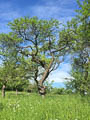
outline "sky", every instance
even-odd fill
[[[61,23],[65,23],[69,20],[70,20],[76,15],[75,10],[79,8],[78,7],[76,0],[0,0],[0,33],[8,33],[10,30],[8,26],[7,27],[8,22],[10,22],[14,20],[15,18],[24,17],[22,16],[27,16],[31,17],[36,16],[41,19],[52,19],[50,18],[58,19]],[[66,62],[62,63],[60,67],[50,75],[49,79],[52,80],[53,80],[58,83],[61,82],[61,83],[65,81],[64,77],[65,79],[66,77],[70,78],[71,77],[69,73],[71,69],[71,65],[70,62]]]

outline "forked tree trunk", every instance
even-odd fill
[[[42,97],[43,99],[46,93],[46,88],[43,84],[46,79],[49,75],[50,71],[50,69],[52,66],[54,59],[54,57],[53,57],[49,65],[48,66],[48,67],[44,73],[41,80],[39,81],[38,85],[38,89],[39,93]]]
[[[3,85],[2,90],[2,96],[4,99],[5,95],[5,85]]]

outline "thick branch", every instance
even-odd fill
[[[18,48],[22,49],[27,48],[31,48],[33,51],[33,47],[32,49],[31,45],[27,46],[15,46]]]
[[[66,45],[65,47],[57,49],[51,52],[53,53],[58,52],[66,48]]]
[[[37,85],[38,85],[38,79],[37,81],[38,73],[38,66],[37,69],[35,71],[35,75],[34,79]]]
[[[42,78],[39,82],[42,87],[43,82],[45,81],[49,74],[49,71],[54,61],[54,56],[52,56],[52,59],[48,66],[48,67],[44,73]]]

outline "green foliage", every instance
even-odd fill
[[[27,73],[28,75],[27,71],[24,70],[25,66],[21,64],[22,65],[19,65],[13,62],[10,61],[6,62],[4,64],[0,69],[0,87],[1,85],[0,89],[4,83],[6,85],[6,89],[9,90],[13,90],[18,89],[19,90],[23,90],[24,88],[25,87],[29,85],[29,80],[30,79],[26,78]]]
[[[12,31],[8,34],[2,35],[1,33],[1,39],[0,37],[1,42],[1,46],[3,46],[3,41],[5,45],[7,50],[5,52],[6,54],[8,50],[8,55],[6,56],[5,54],[5,58],[14,59],[17,63],[20,62],[26,63],[29,68],[27,71],[31,71],[30,78],[34,80],[37,84],[37,85],[41,84],[42,87],[44,82],[48,77],[49,75],[52,71],[57,69],[61,61],[63,61],[63,59],[66,53],[68,52],[69,48],[67,42],[62,43],[64,42],[63,41],[59,39],[60,24],[58,20],[50,19],[52,20],[40,20],[36,17],[29,18],[27,17],[23,17],[25,18],[20,18],[16,19],[8,24],[10,26],[11,30]],[[18,77],[14,78],[17,79],[19,83],[20,78],[21,79],[19,75]],[[39,80],[37,79],[40,78]]]
[[[63,94],[65,93],[65,89],[63,88],[58,88],[56,92],[56,94],[60,94],[58,95]]]
[[[70,21],[72,22],[68,22],[67,25],[67,29],[65,31],[66,36],[67,40],[70,39],[74,40],[73,41],[72,51],[73,55],[72,70],[71,75],[73,76],[73,80],[72,78],[67,84],[67,88],[68,87],[76,91],[77,92],[79,92],[84,95],[85,93],[90,94],[89,91],[90,93],[90,71],[89,73],[90,69],[90,11],[89,13],[90,6],[90,2],[87,0],[86,0],[82,2],[81,2],[78,0],[78,2],[80,9],[76,11],[78,12],[76,13],[78,13],[75,18]]]
[[[71,89],[59,88],[52,88],[51,93],[55,95],[55,94],[60,95],[73,94],[72,90]]]
[[[80,9],[77,10],[77,14],[72,20],[67,22],[67,24],[64,29],[60,32],[60,37],[63,42],[63,45],[66,40],[70,48],[72,48],[72,52],[76,52],[78,51],[79,53],[79,50],[82,50],[89,47],[90,45],[90,41],[89,43],[90,39],[90,11],[89,13],[90,6],[90,2],[88,0],[82,1],[81,2],[78,0],[79,5]]]
[[[73,75],[73,79],[71,79],[71,80],[67,82],[66,86],[67,88],[71,88],[73,90],[77,92],[81,92],[79,93],[84,95],[85,93],[90,94],[90,74],[89,73],[90,69],[80,68],[78,65],[77,68],[72,68],[75,70],[71,72],[72,77]],[[72,64],[75,66],[75,63]],[[79,62],[80,64],[80,61]]]
[[[56,38],[59,32],[59,22],[56,20],[50,19],[52,20],[40,20],[36,17],[28,18],[29,17],[25,17],[23,18],[15,19],[14,21],[9,23],[8,25],[9,25],[12,31],[10,34],[12,38],[14,43],[15,43],[15,47],[19,54],[19,56],[22,56],[23,54],[23,58],[26,60],[28,60],[29,57],[30,62],[29,60],[27,64],[32,68],[31,72],[33,73],[32,75],[33,77],[31,78],[38,82],[37,79],[39,77],[42,75],[50,63],[52,58],[52,54],[51,51],[56,49],[57,47],[56,41],[57,42]],[[13,35],[14,36],[18,37],[16,38],[18,39],[14,39]],[[41,74],[41,71],[38,69],[43,69]],[[56,62],[52,63],[55,64],[56,64]]]

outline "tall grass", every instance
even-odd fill
[[[73,95],[47,95],[44,100],[39,95],[35,94],[31,94],[23,93],[16,96],[15,93],[11,93],[11,92],[6,94],[6,98],[1,98],[1,95],[0,98],[0,120],[90,120],[90,98],[82,98],[82,97],[78,95],[79,96]]]

